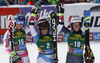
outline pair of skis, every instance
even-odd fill
[[[85,41],[86,47],[85,51],[86,51],[84,56],[85,58],[85,63],[94,63],[95,57],[93,56],[93,52],[90,52],[93,50],[90,49],[89,40],[89,34],[90,24],[89,26],[90,22],[90,14],[93,12],[100,12],[100,5],[96,6],[93,7],[89,9],[91,10],[89,10],[85,11],[84,14],[84,19],[85,33]]]
[[[100,9],[97,8],[100,8],[100,6],[94,6],[96,7],[92,7],[91,9],[84,12],[84,20],[85,34],[85,54],[84,55],[85,59],[85,63],[94,63],[94,60],[95,58],[91,49],[90,48],[89,40],[89,36],[90,22],[90,16],[91,12],[95,12],[100,10]]]
[[[62,4],[57,4],[56,7],[57,8],[57,13],[56,12],[51,12],[51,14],[50,14],[50,20],[51,20],[51,32],[52,32],[52,37],[53,37],[54,63],[58,63],[58,55],[57,55],[58,53],[57,53],[57,25],[58,25],[58,23],[60,23],[60,24],[64,24],[64,22],[59,22],[59,21],[64,21],[64,17],[63,16],[59,16],[62,15],[64,13],[64,9],[61,7],[64,6]],[[58,13],[58,14],[57,14]]]
[[[54,63],[58,63],[58,59],[57,50],[57,22],[58,18],[57,20],[57,14],[55,12],[51,12],[50,16],[51,24],[51,30],[53,39],[53,43],[54,55]]]
[[[9,37],[9,42],[10,40],[9,44],[10,42],[10,47],[12,51],[14,51],[14,47],[13,49],[14,43],[14,38],[13,40],[14,36],[13,27],[14,26],[13,15],[8,15],[8,19],[9,25],[8,25]],[[8,58],[10,59],[9,63],[13,63],[13,61],[12,57]]]
[[[85,33],[85,54],[84,55],[85,59],[85,63],[89,63],[87,62],[92,63],[91,61],[90,50],[89,38],[89,34],[90,24],[89,26],[90,22],[90,10],[88,10],[84,12],[84,21]]]

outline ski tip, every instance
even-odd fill
[[[86,11],[87,10],[84,10],[84,16]]]
[[[85,10],[84,13],[84,15],[90,15],[90,10]]]
[[[50,17],[50,21],[52,18],[56,18],[56,16],[57,16],[55,12],[51,12]]]
[[[51,15],[54,14],[52,15],[57,14],[55,12],[51,12],[50,15]]]

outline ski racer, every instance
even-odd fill
[[[31,33],[31,34],[33,37],[34,41],[37,45],[38,46],[39,54],[37,58],[37,63],[48,63],[46,62],[54,63],[53,56],[53,47],[52,40],[52,36],[53,35],[49,34],[50,25],[49,27],[49,22],[45,19],[41,19],[38,21],[39,14],[40,12],[39,13],[41,6],[41,5],[37,3],[33,5],[35,6],[33,7],[31,13],[31,17],[30,21],[29,26]],[[36,26],[34,27],[33,25],[37,25],[38,26],[38,30],[40,31],[38,31],[34,28],[36,28]],[[37,22],[39,23],[36,23]]]
[[[82,32],[81,27],[82,26],[81,21],[79,16],[72,16],[69,18],[70,26],[71,30],[70,30],[64,26],[62,26],[62,30],[65,34],[67,39],[68,39],[68,50],[67,54],[66,63],[84,63],[83,55],[84,45],[86,45],[85,40],[85,34]],[[93,63],[94,59],[93,53],[91,49],[90,48],[89,46],[89,49],[85,48],[87,49],[85,50],[90,50],[91,55],[90,53],[90,56],[91,57],[90,62],[88,58],[85,58],[85,62],[88,63]],[[84,52],[87,54],[88,54],[88,52]]]
[[[34,4],[36,5],[32,8],[31,15],[31,19],[29,25],[31,33],[32,37],[33,35],[34,41],[37,45],[38,46],[39,54],[37,59],[37,63],[42,63],[40,62],[44,63],[51,62],[49,63],[54,63],[54,59],[53,55],[54,57],[53,46],[52,39],[52,35],[50,34],[49,33],[50,28],[49,23],[47,20],[48,19],[41,19],[39,20],[37,25],[39,30],[39,32],[37,32],[36,28],[35,30],[36,26],[34,28],[33,25],[37,23],[36,22],[38,19],[39,11],[41,7],[42,6],[38,4]],[[58,7],[57,10],[60,10],[58,9],[59,7],[57,6],[61,6],[59,5],[56,6]],[[59,11],[61,12],[65,11],[61,8],[62,10],[63,11]],[[58,14],[61,15],[61,13]]]
[[[5,51],[9,53],[10,55],[10,63],[30,63],[30,62],[27,49],[26,46],[26,35],[29,31],[30,30],[26,27],[27,28],[24,28],[25,20],[25,16],[23,14],[19,13],[15,15],[15,21],[14,25],[13,29],[14,27],[13,33],[14,31],[14,42],[12,48],[13,46],[13,50],[12,52],[11,46],[9,40],[9,33],[11,33],[7,30],[4,36],[4,43]]]
[[[50,28],[49,23],[46,19],[40,19],[38,22],[37,27],[38,25],[39,33],[36,31],[33,25],[34,24],[33,21],[32,22],[31,20],[29,25],[31,33],[34,39],[34,41],[37,45],[38,46],[39,54],[37,59],[37,63],[54,63],[53,59],[53,55],[54,51],[53,53],[53,48],[52,35],[50,34],[49,33]],[[33,23],[33,24],[32,25],[32,23]]]

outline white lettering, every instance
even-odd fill
[[[97,39],[100,39],[100,34],[94,36],[96,40]]]
[[[5,15],[6,16],[1,16],[1,29],[5,29],[6,28],[7,29],[8,28],[7,24],[8,26],[7,16]]]
[[[41,19],[46,18],[46,19],[50,18],[50,14],[52,11],[52,10],[48,12],[47,13],[47,9],[43,9],[45,10],[41,10],[40,14],[40,18],[38,19]]]
[[[28,16],[27,24],[27,26],[29,22],[31,17],[31,13],[29,11],[25,16],[26,19]]]

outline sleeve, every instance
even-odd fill
[[[69,29],[64,26],[59,24],[57,27],[57,34],[59,34],[61,30],[62,30],[62,31],[66,36],[68,38],[70,31]]]
[[[63,26],[62,30],[65,34],[69,34],[70,32],[70,30],[64,26]]]
[[[30,29],[26,26],[24,29],[27,35],[28,32],[30,32]]]
[[[64,26],[63,26],[62,30],[66,36],[67,39],[69,36],[70,30]]]
[[[4,35],[4,47],[5,51],[9,53],[10,54],[12,52],[9,46],[10,46],[9,41],[9,34],[8,29]]]
[[[29,25],[30,31],[35,43],[37,43],[37,42],[39,38],[39,33],[37,33],[33,25]]]
[[[57,27],[57,34],[59,34],[63,27],[64,26],[59,24]]]

